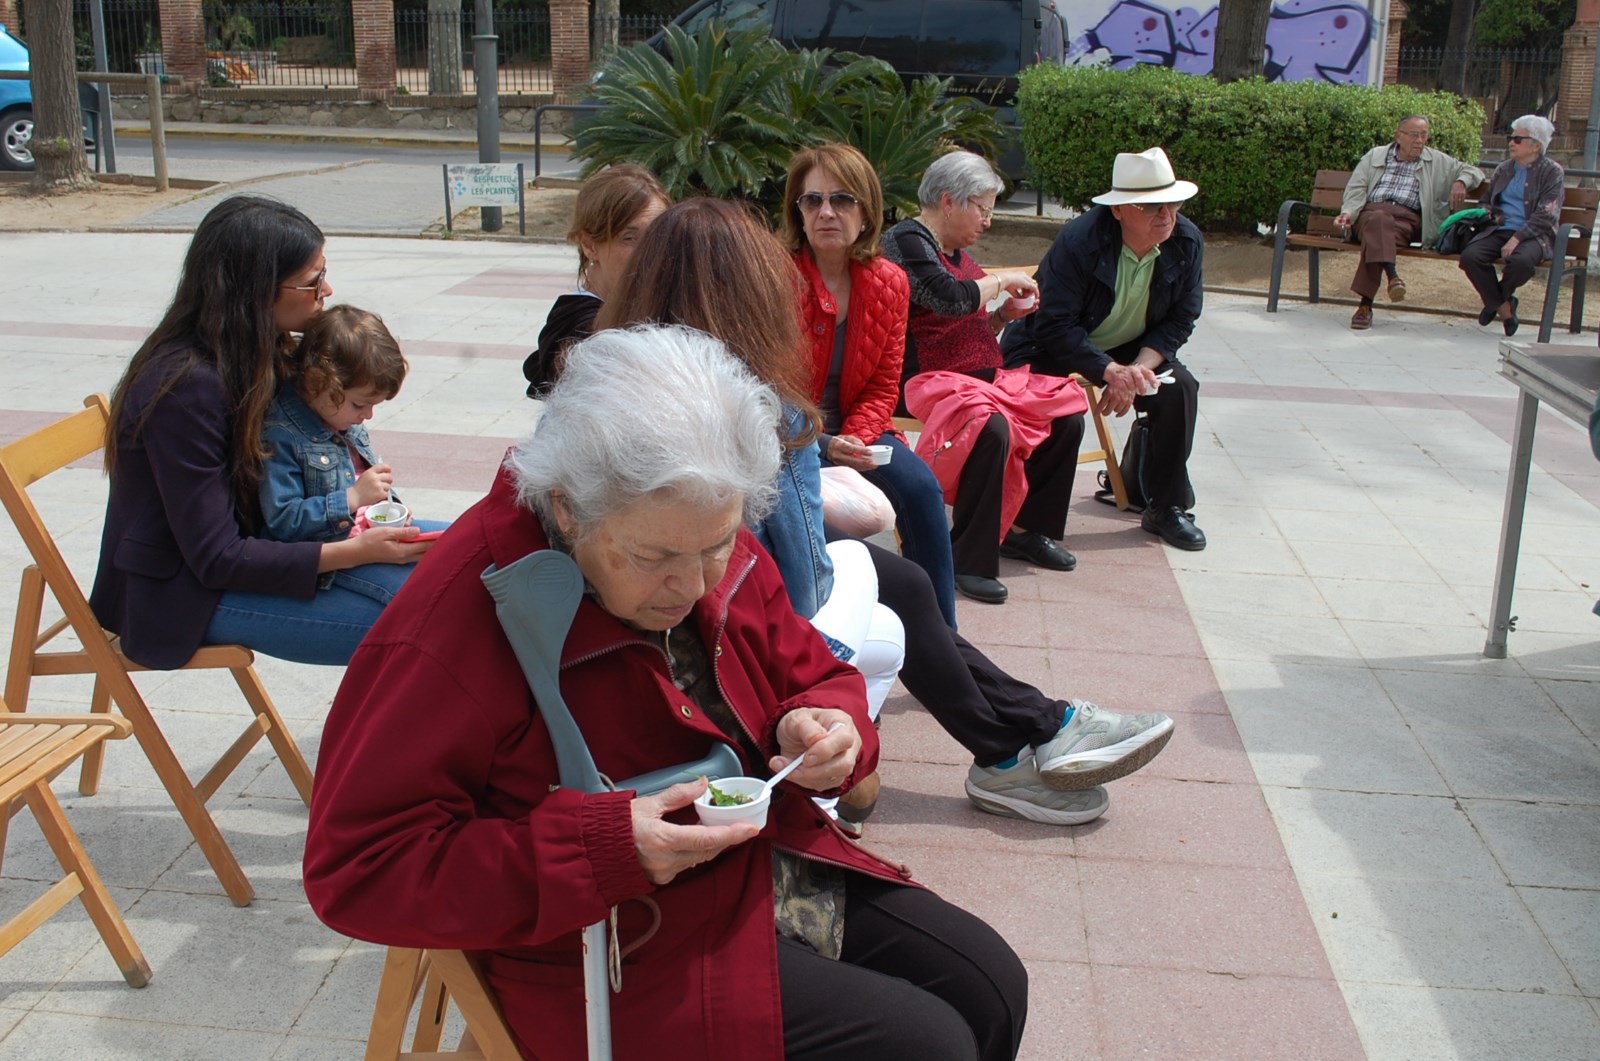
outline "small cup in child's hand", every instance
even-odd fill
[[[1028,310],[1033,309],[1038,299],[1033,295],[1025,296],[1012,296],[1010,300],[1013,309],[1019,311]]]
[[[398,502],[390,501],[382,501],[369,506],[365,509],[363,514],[367,522],[373,526],[383,526],[402,527],[410,520],[410,513],[406,506]]]

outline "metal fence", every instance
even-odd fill
[[[158,0],[102,0],[105,28],[108,68],[112,72],[137,73],[159,72],[161,45]],[[90,70],[94,68],[90,20],[90,0],[74,0],[73,10],[76,64],[78,70]],[[18,0],[18,24],[15,34],[26,43],[28,23],[26,0]]]
[[[1401,47],[1398,64],[1398,81],[1424,90],[1445,89],[1478,100],[1485,108],[1487,133],[1507,132],[1511,121],[1524,114],[1535,113],[1547,116],[1556,104],[1559,91],[1562,56],[1560,49],[1447,48]]]

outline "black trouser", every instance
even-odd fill
[[[843,948],[840,961],[828,960],[801,943],[779,938],[778,959],[786,1061],[1011,1061],[1018,1054],[1027,1014],[1028,984],[1025,968],[1008,944],[985,922],[922,888],[891,883],[852,873],[846,889]]]
[[[1001,414],[991,414],[962,467],[955,502],[952,508],[952,551],[955,573],[994,578],[998,575],[999,545],[1003,529],[1000,525],[1005,470],[1010,444],[1009,424]],[[1017,526],[1057,540],[1064,538],[1084,424],[1083,414],[1056,418],[1049,435],[1024,462],[1028,493],[1014,521]],[[968,374],[993,381],[993,370]]]
[[[905,629],[905,659],[899,678],[906,688],[953,738],[969,751],[980,766],[992,766],[1017,754],[1024,745],[1038,745],[1052,739],[1060,729],[1068,705],[1009,675],[942,621],[928,578],[920,567],[889,551],[867,543],[879,581],[879,601],[899,615]]]
[[[1182,362],[1169,358],[1154,370],[1159,374],[1169,369],[1173,372],[1173,381],[1160,385],[1154,395],[1136,397],[1134,408],[1149,417],[1148,447],[1145,456],[1147,503],[1151,508],[1185,507],[1191,495],[1187,466],[1196,429],[1198,402],[1198,382]]]
[[[1496,309],[1511,298],[1514,292],[1531,278],[1543,257],[1543,249],[1537,240],[1522,240],[1514,250],[1501,275],[1497,277],[1494,265],[1504,245],[1516,233],[1508,229],[1497,229],[1477,234],[1460,254],[1459,265],[1479,295],[1485,309]]]

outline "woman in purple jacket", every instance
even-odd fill
[[[379,603],[342,587],[318,590],[318,574],[373,563],[407,563],[418,559],[430,545],[413,542],[415,527],[379,528],[345,541],[281,543],[258,538],[263,418],[277,387],[277,362],[286,340],[320,312],[330,293],[322,232],[296,208],[270,200],[240,195],[223,201],[205,217],[190,244],[173,303],[132,360],[113,393],[105,459],[110,491],[99,564],[90,602],[103,627],[119,636],[127,657],[152,669],[180,668],[203,644],[237,643],[276,657],[307,663],[345,664],[382,609]]]

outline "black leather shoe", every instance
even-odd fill
[[[954,578],[956,589],[969,599],[988,604],[1002,604],[1008,599],[1008,591],[1004,584],[997,579],[957,573]]]
[[[1181,508],[1173,505],[1161,508],[1148,507],[1144,512],[1141,521],[1142,528],[1147,532],[1158,535],[1168,544],[1187,551],[1200,551],[1206,547],[1207,541],[1204,534]]]
[[[1077,562],[1075,556],[1055,541],[1040,533],[1029,531],[1022,532],[1008,531],[999,549],[1000,555],[1010,558],[1027,560],[1040,567],[1062,571],[1074,571]]]
[[[1518,312],[1519,304],[1518,299],[1514,296],[1510,299],[1511,307],[1511,315],[1502,321],[1504,334],[1509,337],[1515,335],[1519,326]]]
[[[1482,326],[1487,326],[1498,316],[1498,306],[1491,306],[1483,309],[1478,316],[1478,323]]]

